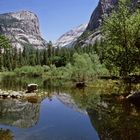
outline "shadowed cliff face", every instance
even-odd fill
[[[0,99],[0,124],[3,125],[9,125],[14,126],[20,128],[29,128],[34,126],[37,122],[39,118],[39,113],[40,105],[38,104],[32,104],[28,102],[24,102],[16,100],[10,99]]]
[[[90,31],[94,31],[96,29],[101,25],[102,19],[105,15],[110,13],[112,8],[117,4],[118,0],[100,0],[97,7],[96,8],[92,14],[92,15],[86,30]]]
[[[101,25],[103,17],[104,17],[110,13],[111,13],[112,9],[114,9],[114,8],[117,4],[119,0],[100,0],[96,8],[93,12],[88,25],[86,31],[94,31]],[[140,5],[140,0],[131,0],[132,2],[132,7],[136,7]]]
[[[87,27],[84,33],[78,38],[77,43],[78,44],[80,44],[80,46],[85,45],[92,44],[94,45],[97,40],[98,42],[101,38],[100,28],[99,30],[99,28],[102,23],[103,19],[104,18],[111,13],[112,10],[116,7],[119,0],[99,0],[99,2],[96,8],[93,12]],[[133,0],[129,1],[131,2],[130,6],[133,8],[140,7],[140,0]]]
[[[21,48],[22,49],[25,44],[33,46],[34,48],[38,48],[41,49],[47,47],[47,43],[41,36],[39,26],[39,21],[37,17],[34,13],[27,11],[19,11],[21,12],[12,13],[0,14],[0,34],[2,34],[8,37],[11,41],[13,46],[17,48]]]

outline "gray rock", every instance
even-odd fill
[[[39,26],[39,21],[37,16],[33,13],[29,11],[18,11],[20,12],[12,13],[0,14],[0,33],[6,36],[11,40],[12,46],[22,50],[25,45],[29,45],[35,48],[37,48],[42,49],[47,47],[47,43],[41,36]]]
[[[4,91],[0,90],[0,98],[4,98],[2,97],[7,98],[22,98],[26,97],[24,98],[29,97],[35,96],[38,94],[34,93],[30,93],[26,94],[25,92],[19,91]],[[36,86],[36,85],[35,84],[35,86]]]
[[[104,16],[108,15],[111,11],[113,7],[117,4],[118,0],[100,0],[96,8],[93,12],[88,25],[86,31],[95,31],[101,24]]]
[[[3,97],[7,97],[9,94],[8,92],[3,92],[2,95]]]
[[[13,98],[19,98],[23,96],[18,92],[17,92],[14,91],[10,93],[10,96]]]
[[[27,90],[26,93],[30,93],[34,92],[38,89],[38,85],[36,84],[30,84],[27,86]]]

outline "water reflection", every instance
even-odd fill
[[[41,88],[48,91],[49,97],[45,99],[39,104],[31,104],[31,103],[14,100],[0,100],[0,128],[8,129],[14,133],[14,139],[19,140],[75,140],[99,140],[97,139],[106,140],[140,140],[140,107],[139,103],[135,104],[135,105],[128,102],[120,102],[115,98],[111,96],[100,96],[101,89],[87,89],[83,90],[73,89],[65,89],[61,88],[61,83],[59,83],[60,87],[58,86],[52,86],[53,81],[44,81],[40,79],[17,79],[5,80],[3,79],[1,83],[0,88],[11,89],[23,89],[26,84],[31,83],[37,83],[39,86]],[[19,84],[13,84],[17,82]]]
[[[14,136],[10,140],[23,140],[48,140],[46,139],[53,140],[99,140],[98,134],[92,125],[91,126],[90,120],[88,116],[83,109],[78,108],[78,107],[70,95],[65,93],[58,93],[60,94],[53,93],[52,97],[51,98],[47,98],[42,101],[40,105],[36,104],[33,104],[16,100],[2,99],[0,101],[0,128],[11,131],[13,132]],[[6,138],[6,134],[5,133],[4,138]]]
[[[66,93],[58,93],[60,94],[56,94],[57,99],[61,102],[66,106],[78,112],[82,113],[87,114],[86,110],[82,109],[79,107],[78,107],[76,103],[73,99],[70,94]]]
[[[28,102],[16,100],[17,99],[0,99],[0,123],[1,125],[5,125],[14,126],[20,128],[29,128],[35,125],[37,122],[39,118],[39,113],[40,105],[38,104],[32,104]]]
[[[14,137],[12,132],[8,129],[5,129],[5,130],[1,128],[0,131],[0,139],[3,140],[13,140],[13,136]]]
[[[88,113],[90,118],[93,125],[97,131],[99,135],[100,139],[105,140],[105,139],[109,139],[118,140],[118,139],[125,140],[136,140],[140,139],[140,125],[139,127],[140,121],[140,112],[138,112],[137,107],[134,106],[129,103],[124,103],[116,102],[116,101],[112,99],[108,99],[108,101],[105,97],[103,98],[102,98],[96,107],[94,105],[94,108],[90,107],[87,110]]]
[[[0,89],[9,90],[14,90],[18,91],[26,89],[27,85],[31,83],[37,83],[41,88],[43,83],[43,82],[42,78],[36,78],[22,77],[8,76],[3,76],[5,77],[0,77]]]
[[[58,92],[60,88],[63,84],[63,82],[62,81],[52,80],[48,79],[50,80],[46,80],[40,77],[36,78],[28,77],[23,77],[7,76],[4,76],[0,77],[0,89],[9,90],[14,90],[18,91],[21,90],[25,90],[28,84],[32,83],[36,83],[41,89],[48,89],[52,91],[52,89],[53,91],[55,86],[55,91],[58,90]]]

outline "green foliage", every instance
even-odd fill
[[[104,39],[106,44],[103,49],[104,57],[105,55],[104,61],[106,65],[110,71],[113,71],[113,75],[114,74],[126,77],[127,76],[132,73],[135,73],[135,69],[139,67],[140,69],[140,52],[139,45],[136,44],[139,44],[140,32],[140,10],[137,10],[132,12],[130,8],[127,6],[126,2],[119,2],[119,6],[118,6],[116,11],[114,11],[106,20],[105,18],[104,24],[102,28]]]
[[[44,68],[40,66],[24,66],[20,68],[16,68],[14,71],[17,75],[22,75],[35,76],[41,76],[44,72]]]
[[[132,12],[130,10],[124,3],[120,3],[118,8],[105,21],[102,29],[104,37],[104,40],[101,40],[101,43],[96,42],[95,45],[88,45],[84,47],[77,46],[73,48],[54,48],[49,41],[48,48],[43,50],[35,49],[29,44],[24,44],[23,51],[12,48],[5,48],[3,53],[1,53],[1,60],[0,62],[1,66],[0,70],[3,71],[8,70],[12,71],[13,70],[18,74],[36,75],[40,75],[45,72],[45,77],[49,78],[66,79],[70,79],[74,81],[87,81],[94,80],[95,77],[112,74],[113,75],[117,75],[125,76],[131,73],[139,74],[139,66],[140,59],[139,54],[140,34],[139,32],[140,16],[139,10]],[[39,65],[40,69],[36,71],[36,65]]]
[[[66,57],[64,56],[55,56],[51,58],[51,61],[53,65],[54,63],[56,67],[58,67],[65,66],[67,62]]]
[[[73,57],[74,61],[73,59],[74,62],[73,67],[73,75],[72,73],[73,78],[77,79],[79,81],[85,81],[91,79],[89,80],[93,80],[95,76],[103,75],[106,74],[104,75],[108,74],[108,72],[106,68],[100,63],[99,58],[96,54],[80,54],[82,55],[75,53]]]
[[[101,64],[97,55],[95,54],[85,54],[87,53],[81,54],[75,53],[73,56],[72,62],[67,64],[65,67],[57,67],[54,65],[50,65],[49,67],[45,66],[46,75],[45,76],[49,78],[56,79],[62,79],[73,80],[78,82],[82,81],[86,81],[93,80],[96,76],[103,75],[107,75],[108,73],[107,69]]]
[[[105,76],[109,75],[126,77],[131,74],[139,75],[140,73],[140,27],[140,10],[135,8],[136,9],[130,8],[130,3],[127,2],[130,0],[121,0],[118,4],[114,11],[104,20],[103,25],[101,29],[103,37],[100,42],[96,41],[94,45],[89,45],[82,47],[79,43],[75,47],[65,48],[66,47],[60,48],[58,47],[54,48],[51,42],[48,43],[48,47],[45,49],[39,50],[41,49],[36,49],[30,44],[23,44],[24,46],[23,50],[18,50],[14,48],[10,47],[9,40],[3,36],[0,36],[0,71],[13,71],[19,75],[25,75],[25,74],[34,76],[38,76],[43,74],[44,77],[52,79],[63,79],[77,81],[90,81],[95,79],[95,77],[101,76]],[[80,40],[84,39],[93,32],[86,32],[78,39]]]
[[[8,51],[10,48],[11,47],[9,39],[4,36],[0,35],[0,69],[1,71],[5,69],[4,66],[4,60],[9,70],[11,68],[10,65],[9,59],[8,56],[4,56],[6,57],[6,60],[2,54],[4,53],[2,52],[6,52],[3,50],[7,49],[7,55],[9,52]]]
[[[77,79],[79,81],[84,81],[88,78],[92,76],[91,75],[95,72],[94,71],[92,67],[92,62],[88,54],[78,55],[80,54],[75,53],[73,57],[74,61],[73,68],[73,75],[72,75],[74,79]]]
[[[2,35],[0,35],[0,49],[9,48],[11,47],[9,39]]]
[[[46,72],[44,76],[47,78],[56,79],[66,79],[64,80],[69,79],[70,81],[71,77],[71,72],[73,72],[69,70],[71,70],[71,64],[67,64],[66,67],[57,67],[54,65],[50,65],[49,67],[45,66],[47,68],[45,70]]]

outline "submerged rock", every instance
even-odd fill
[[[29,96],[31,97],[27,97],[27,101],[31,103],[38,103],[38,97],[36,96]]]

